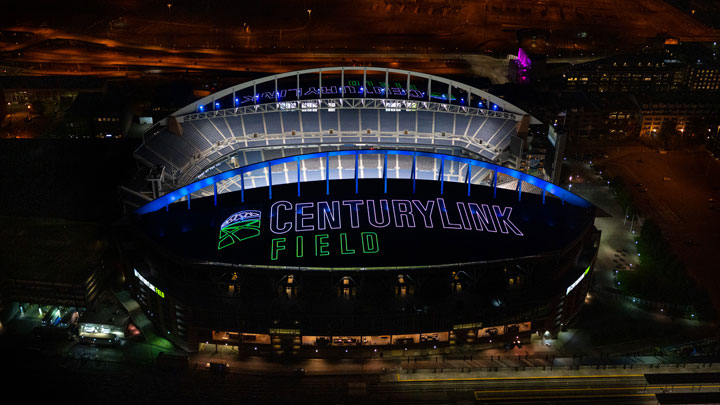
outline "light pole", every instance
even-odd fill
[[[627,218],[629,209],[629,204],[626,208],[626,211],[623,224],[624,226],[626,223]]]

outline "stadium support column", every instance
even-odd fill
[[[443,195],[444,187],[444,155],[441,159],[441,164],[439,173],[440,189],[440,194]]]
[[[518,179],[517,187],[518,195],[518,201],[521,201],[521,194],[522,180]]]
[[[301,193],[300,189],[301,177],[301,172],[300,159],[298,158],[296,158],[297,168],[297,196],[300,197]]]
[[[528,133],[530,121],[530,116],[526,114],[521,119],[519,122],[517,136],[521,141],[515,157],[515,168],[519,170],[522,159],[523,152],[528,148]]]
[[[367,73],[367,67],[363,68],[363,83],[362,87],[363,91],[363,98],[366,98],[367,91],[367,85],[366,81]]]
[[[241,202],[244,202],[244,176],[245,172],[244,171],[240,174],[241,180]]]
[[[430,76],[428,79],[427,99],[426,101],[431,101],[431,91],[432,79]]]
[[[412,193],[415,194],[416,182],[416,163],[417,155],[413,153],[413,159],[411,172],[412,184]]]
[[[466,176],[467,188],[467,196],[470,197],[471,191],[471,186],[472,166],[468,161],[468,167]]]
[[[340,97],[343,98],[344,98],[344,82],[345,84],[344,77],[344,67],[342,67],[341,70],[341,74],[340,93]]]
[[[542,195],[542,203],[544,206],[545,202],[546,194],[546,190],[543,190]]]
[[[410,100],[410,88],[411,76],[409,72],[408,73],[407,77],[406,92],[407,93],[406,95],[408,100]]]
[[[214,205],[217,206],[217,183],[213,183],[214,199]]]
[[[383,170],[384,190],[385,195],[387,192],[387,155],[388,155],[387,151],[384,151],[384,159]]]
[[[567,141],[567,134],[564,130],[555,132],[553,125],[549,125],[548,130],[548,137],[551,141],[554,140],[555,151],[553,161],[551,180],[552,184],[559,184],[561,180],[561,168]]]
[[[388,84],[389,78],[389,69],[386,69],[385,82],[385,89],[384,87],[385,98],[389,98],[389,82]]]
[[[355,194],[358,194],[358,186],[359,166],[359,154],[356,150],[355,155]]]
[[[189,191],[186,198],[187,200],[187,209],[190,210],[191,208],[191,194]]]
[[[178,122],[177,118],[173,116],[169,116],[167,119],[167,129],[173,134],[178,136],[182,136],[183,134],[183,128],[179,122]]]
[[[272,197],[272,171],[271,166],[268,162],[267,168],[268,172],[268,182],[269,188],[268,186],[269,198],[271,201]]]
[[[496,198],[497,182],[498,175],[498,171],[496,170],[494,171],[493,180],[493,198]]]
[[[326,165],[325,169],[326,175],[326,195],[329,195],[329,177],[330,173],[329,166],[329,157],[330,157],[329,153],[326,153]]]

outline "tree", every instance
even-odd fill
[[[668,149],[677,134],[677,120],[664,120],[658,133],[658,139],[664,149]]]
[[[626,209],[628,215],[639,215],[639,212],[634,204],[631,192],[627,188],[622,177],[620,176],[616,176],[610,180],[609,188],[615,193],[616,199],[623,209]]]

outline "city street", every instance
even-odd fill
[[[603,53],[602,48],[617,50],[639,44],[665,31],[662,27],[673,26],[673,35],[683,40],[718,40],[720,34],[660,0],[636,0],[624,2],[621,11],[613,1],[592,2],[560,0],[539,3],[527,0],[510,4],[498,1],[419,4],[415,2],[367,0],[355,2],[349,11],[342,5],[314,0],[290,5],[280,2],[225,4],[212,7],[180,2],[151,6],[122,3],[106,5],[114,17],[94,22],[95,5],[77,6],[69,16],[62,18],[65,7],[59,4],[43,4],[38,7],[18,7],[14,11],[15,20],[0,19],[0,51],[5,56],[1,73],[33,75],[58,75],[139,76],[149,73],[192,72],[211,70],[280,72],[322,65],[386,65],[438,74],[478,72],[478,67],[468,69],[473,62],[472,55],[515,52],[519,38],[523,47],[558,58],[592,56]],[[525,29],[544,33],[521,40],[517,35]]]

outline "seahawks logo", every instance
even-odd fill
[[[261,212],[256,210],[244,210],[235,213],[226,219],[221,225],[220,230],[218,246],[218,250],[225,248],[239,242],[256,237],[260,234],[260,224]]]

